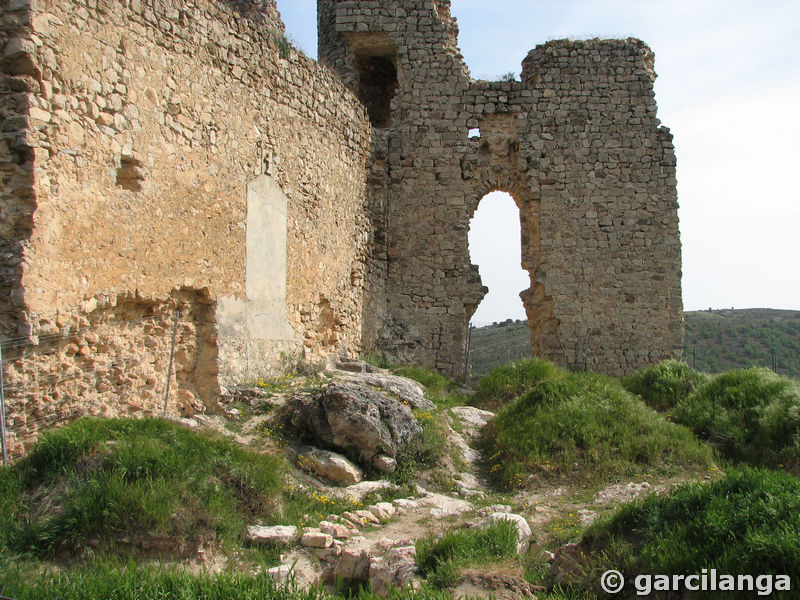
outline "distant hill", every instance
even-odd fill
[[[755,366],[771,367],[774,359],[780,374],[800,378],[800,311],[764,309],[694,311],[686,312],[686,335],[684,361],[701,371],[716,373],[731,369]],[[501,364],[531,356],[528,322],[509,320],[473,330],[471,349],[472,379],[476,380]]]
[[[527,321],[509,319],[503,322],[473,329],[470,349],[471,371],[473,380],[477,380],[497,366],[503,364],[524,358],[532,357],[530,342],[530,332]]]
[[[745,309],[741,310],[719,310],[686,312],[686,335],[684,360],[699,370],[713,373],[736,368],[744,368],[752,366],[772,367],[773,355],[779,374],[800,378],[800,311],[761,309]]]

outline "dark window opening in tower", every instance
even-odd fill
[[[397,70],[392,59],[385,56],[359,56],[356,62],[356,66],[358,78],[358,96],[367,108],[372,125],[377,128],[389,128],[391,123],[391,101],[398,86]]]
[[[492,192],[482,199],[471,221],[468,237],[471,262],[478,265],[482,282],[490,290],[480,304],[472,318],[472,322],[478,326],[526,319],[525,311],[519,295],[521,291],[527,289],[530,283],[528,273],[521,267],[521,228],[519,210],[511,195],[504,192]]]

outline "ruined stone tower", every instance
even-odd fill
[[[653,52],[640,40],[555,41],[537,47],[524,59],[521,81],[488,82],[472,80],[457,47],[457,26],[448,0],[348,1],[318,0],[320,62],[332,67],[367,107],[373,131],[371,170],[368,179],[373,242],[368,268],[363,329],[365,347],[376,347],[396,360],[421,363],[453,375],[462,363],[468,322],[486,291],[468,254],[468,223],[485,194],[499,189],[512,195],[520,211],[523,268],[530,274],[530,287],[521,294],[530,324],[533,353],[571,367],[585,367],[617,375],[681,352],[682,338],[681,262],[673,139],[655,116]]]
[[[473,82],[457,49],[457,27],[445,0],[319,2],[320,65],[289,45],[274,0],[0,0],[0,344],[11,453],[20,454],[44,427],[83,415],[218,413],[220,394],[243,382],[283,373],[300,359],[315,361],[378,350],[396,361],[420,363],[454,375],[462,365],[467,324],[486,291],[468,255],[468,225],[480,199],[494,189],[513,194],[521,215],[522,263],[532,282],[523,294],[535,354],[566,364],[619,374],[679,353],[682,342],[679,244],[672,138],[655,117],[653,53],[639,40],[557,41],[535,48],[523,62],[522,82]]]

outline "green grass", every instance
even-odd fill
[[[471,381],[476,382],[498,366],[518,360],[532,357],[531,336],[528,321],[513,321],[509,319],[502,322],[483,327],[479,327],[472,330],[470,349]]]
[[[424,367],[408,365],[402,365],[391,368],[394,374],[414,380],[423,385],[426,397],[439,408],[459,406],[466,404],[467,400],[459,391],[456,383],[440,374]]]
[[[193,576],[176,568],[139,568],[139,561],[152,557],[171,560],[182,558],[181,547],[191,555],[196,542],[203,542],[205,549],[220,552],[238,564],[264,569],[277,563],[277,549],[249,548],[243,538],[248,523],[314,525],[328,514],[361,508],[365,503],[386,499],[374,495],[358,503],[295,487],[284,479],[285,461],[280,457],[258,454],[210,434],[198,433],[159,419],[106,420],[86,418],[45,434],[26,457],[11,467],[0,468],[0,589],[17,600],[40,598],[178,599],[289,598],[320,600],[339,597],[319,591],[303,593],[276,587],[267,577],[246,575],[247,568],[233,567],[219,575]],[[439,600],[444,597],[426,588],[417,593],[392,593],[395,599]],[[166,551],[140,550],[150,539],[162,543]],[[375,596],[363,590],[353,597],[371,600]]]
[[[800,379],[800,311],[760,309],[695,311],[685,313],[686,329],[685,360],[696,369],[711,373],[719,373],[734,369],[749,368],[755,366],[770,367],[775,355],[778,373]]]
[[[526,359],[497,367],[478,382],[475,395],[471,399],[471,404],[490,410],[495,410],[504,406],[543,380],[559,375],[559,369],[550,362],[539,359]]]
[[[708,377],[692,369],[684,363],[674,360],[667,360],[660,363],[646,367],[635,374],[621,379],[623,386],[630,392],[640,396],[648,405],[657,410],[666,410],[671,408],[681,401],[688,397],[691,392],[708,379]]]
[[[708,373],[717,373],[756,366],[771,367],[774,355],[780,375],[800,378],[800,311],[764,309],[751,309],[685,312],[685,341],[684,360],[695,370]],[[489,373],[493,368],[532,355],[528,321],[506,322],[472,330],[471,358],[473,381]]]
[[[459,391],[457,385],[451,380],[438,373],[424,367],[408,365],[402,365],[391,368],[393,374],[417,381],[425,388],[425,397],[437,407],[433,410],[414,410],[414,414],[422,430],[422,434],[416,441],[399,452],[397,458],[397,470],[388,478],[396,484],[405,485],[412,483],[421,471],[429,471],[437,469],[445,455],[454,451],[447,442],[447,408],[466,404],[467,400]]]
[[[588,530],[579,546],[587,557],[580,569],[576,569],[568,582],[578,589],[598,589],[599,575],[608,568],[620,569],[629,583],[639,574],[695,574],[704,569],[717,569],[719,574],[796,575],[800,570],[800,480],[788,474],[765,470],[747,469],[707,484],[686,484],[675,489],[667,496],[652,496],[623,506],[610,517],[599,521]],[[754,597],[754,593],[730,594],[719,592],[713,597],[728,598]],[[634,597],[631,589],[625,597]]]
[[[447,434],[446,413],[444,409],[428,411],[424,410],[413,410],[414,414],[423,432],[416,440],[399,451],[397,458],[397,469],[388,477],[392,482],[399,485],[411,485],[421,470],[435,470],[439,465],[445,454],[452,450],[447,441]]]
[[[50,574],[27,580],[12,568],[5,569],[0,578],[0,586],[5,586],[4,594],[17,600],[38,600],[44,598],[57,598],[61,600],[140,600],[146,598],[157,598],[161,600],[229,600],[234,598],[238,600],[322,600],[325,596],[317,591],[307,592],[277,587],[267,576],[251,577],[238,573],[226,573],[214,576],[208,575],[195,576],[178,570],[149,568],[138,569],[133,562],[126,566],[120,566],[112,562],[102,562],[95,566]]]
[[[674,411],[676,420],[692,428],[701,438],[710,442],[728,459],[749,464],[797,470],[800,456],[800,385],[791,379],[780,377],[767,369],[753,368],[728,372],[716,377],[679,402]]]
[[[137,539],[149,536],[167,536],[178,544],[213,539],[222,544],[240,544],[247,523],[258,520],[273,521],[280,518],[280,499],[283,477],[283,462],[277,457],[253,453],[224,440],[196,433],[157,419],[104,420],[88,418],[47,433],[24,459],[0,473],[0,503],[0,545],[5,551],[47,558],[66,552],[71,556],[118,545],[121,538]]]
[[[431,585],[437,588],[444,588],[454,585],[457,581],[460,569],[471,566],[484,566],[488,563],[516,557],[517,535],[516,525],[507,521],[501,521],[482,529],[458,529],[448,531],[438,539],[432,536],[421,539],[416,543],[418,568]]]
[[[138,600],[147,599],[170,600],[341,600],[345,598],[357,600],[376,600],[376,596],[368,590],[357,590],[354,594],[345,596],[334,594],[315,588],[308,591],[300,590],[293,586],[279,586],[263,575],[253,577],[239,572],[227,572],[217,575],[203,574],[196,576],[180,570],[163,568],[138,568],[134,562],[124,565],[110,561],[102,561],[94,566],[29,578],[13,566],[5,566],[0,572],[0,588],[5,596],[20,600],[40,600],[46,598],[65,600]],[[389,600],[446,600],[450,597],[425,585],[419,592],[390,590]]]
[[[150,539],[169,540],[177,552],[199,542],[212,543],[226,552],[243,547],[247,524],[275,524],[314,525],[329,514],[362,508],[365,503],[387,498],[375,496],[357,502],[297,487],[284,480],[285,461],[282,457],[256,453],[210,434],[194,432],[158,419],[101,420],[89,418],[46,433],[27,457],[12,467],[0,469],[0,556],[18,555],[41,559],[101,554],[124,556],[136,551],[136,543]],[[247,549],[248,557],[260,563],[275,561],[275,551]],[[425,446],[421,452],[425,459],[433,449]],[[131,543],[120,543],[126,537]]]
[[[669,474],[686,467],[695,468],[711,464],[711,449],[697,440],[687,428],[669,422],[623,388],[617,380],[593,374],[571,373],[556,369],[553,373],[498,413],[484,432],[485,453],[489,458],[491,475],[497,484],[511,488],[524,486],[528,474],[566,476],[587,481],[606,481],[648,473]]]

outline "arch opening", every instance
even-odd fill
[[[478,267],[482,282],[488,291],[472,316],[472,323],[478,326],[503,323],[508,324],[527,319],[520,293],[531,285],[529,274],[522,268],[522,229],[519,209],[513,197],[508,192],[492,191],[482,198],[470,222],[468,237],[471,263]]]

